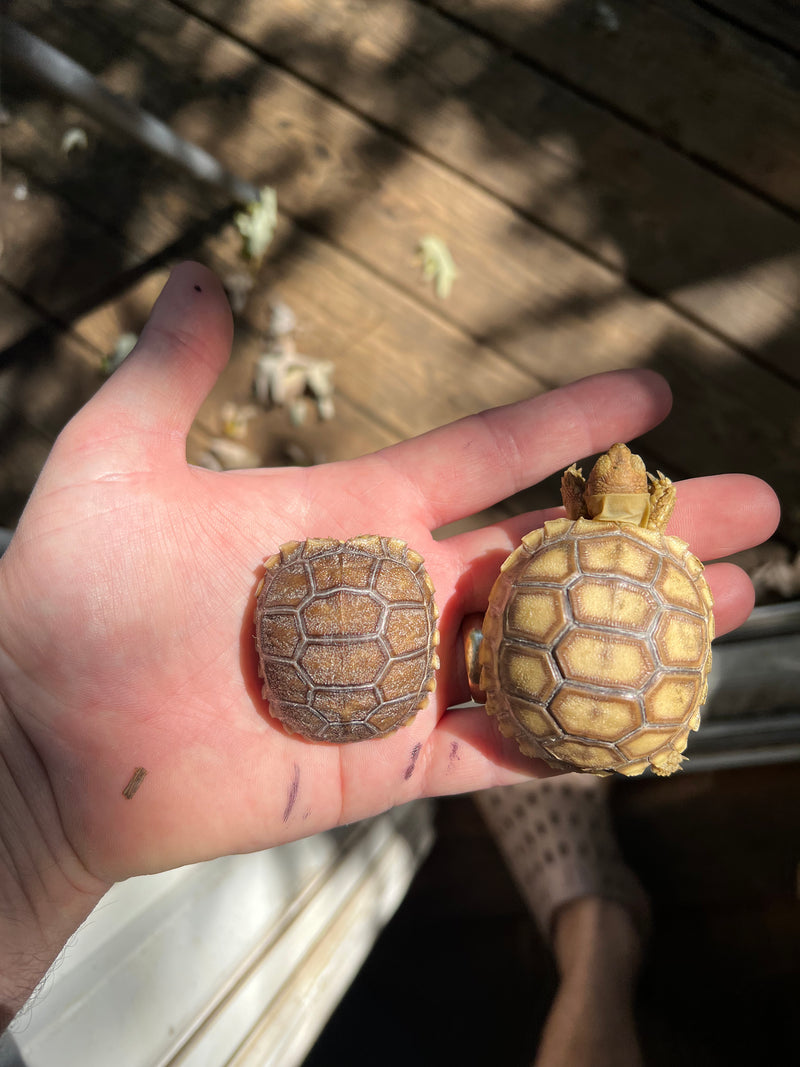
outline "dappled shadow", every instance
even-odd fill
[[[669,421],[640,444],[647,455],[676,477],[737,468],[769,478],[785,504],[783,535],[796,542],[800,519],[793,455],[800,437],[796,302],[797,206],[779,145],[790,127],[785,99],[768,102],[767,91],[740,115],[730,110],[745,92],[727,59],[751,46],[753,70],[760,64],[786,86],[793,50],[698,10],[678,31],[659,13],[653,24],[675,39],[648,38],[636,4],[598,5],[572,0],[530,12],[516,3],[264,4],[203,0],[145,5],[77,0],[59,11],[31,0],[10,14],[256,184],[273,184],[290,225],[283,226],[241,321],[256,332],[265,330],[274,285],[290,285],[299,265],[327,254],[325,270],[351,264],[354,285],[384,283],[466,339],[484,346],[509,366],[508,388],[487,387],[488,402],[506,401],[596,370],[650,365],[668,376],[678,401]],[[200,187],[137,148],[97,130],[87,151],[62,157],[52,123],[76,120],[9,71],[3,93],[13,120],[5,138],[6,181],[16,167],[57,216],[22,228],[22,254],[0,260],[4,278],[49,320],[40,332],[8,347],[3,358],[20,380],[50,359],[54,326],[68,325],[145,274],[184,255],[200,255],[223,273],[235,267],[223,235],[233,209],[220,194]],[[413,274],[414,241],[427,229],[443,236],[461,271],[450,301],[438,302]],[[336,380],[341,394],[394,434],[406,415],[373,407],[359,394],[365,366],[373,377],[397,373],[370,363],[369,343]],[[442,417],[457,415],[474,403],[463,387],[487,371],[483,348],[454,361]],[[431,376],[418,375],[418,429],[434,419]],[[655,83],[672,66],[674,44],[682,44],[690,84]],[[415,357],[437,364],[437,390],[448,370],[435,347]],[[65,382],[63,417],[81,399]],[[0,429],[6,449],[18,428],[9,417]],[[650,70],[613,67],[640,54]],[[322,299],[317,336],[331,316]],[[732,146],[737,131],[742,145],[758,144],[737,155]],[[708,125],[722,114],[728,125],[717,132]],[[691,109],[692,76],[700,96]]]

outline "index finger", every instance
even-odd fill
[[[535,483],[573,462],[576,455],[589,455],[604,450],[616,441],[633,439],[659,423],[670,412],[671,394],[665,379],[651,370],[624,370],[594,375],[531,399],[481,412],[385,449],[377,454],[400,474],[418,498],[421,515],[432,529],[479,511]]]

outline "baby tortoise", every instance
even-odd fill
[[[711,596],[701,564],[682,540],[663,532],[675,503],[675,487],[662,475],[647,475],[644,462],[618,443],[599,459],[586,481],[574,464],[563,475],[562,495],[568,518],[544,523],[544,528],[529,533],[506,561],[490,595],[479,652],[480,686],[485,692],[487,711],[496,717],[502,734],[516,739],[521,750],[563,770],[638,775],[649,766],[661,776],[679,769],[690,730],[699,729],[700,708],[706,697],[714,627]]]
[[[440,664],[435,650],[439,640],[434,590],[421,556],[399,539],[364,535],[349,540],[319,539],[287,543],[265,562],[266,573],[258,589],[255,619],[259,672],[270,711],[288,731],[313,740],[342,743],[384,736],[409,722],[435,689],[434,672]]]

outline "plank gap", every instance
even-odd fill
[[[711,0],[690,0],[696,7],[721,20],[728,23],[757,40],[783,52],[792,57],[800,59],[800,48],[787,42],[776,33],[764,28],[762,8],[770,6],[768,2],[750,0],[743,6],[734,2],[734,7],[742,9],[740,14],[738,10],[732,10],[730,3],[716,3]],[[790,17],[791,7],[788,12],[784,13],[784,17]]]
[[[800,212],[723,165],[676,140],[630,112],[601,93],[574,81],[563,73],[515,46],[488,26],[480,24],[480,33],[483,38],[519,62],[547,78],[560,87],[571,92],[581,99],[605,110],[616,118],[668,148],[680,154],[741,191],[751,195],[794,222],[800,222]],[[476,24],[469,19],[453,13],[447,3],[442,4],[437,0],[414,0],[429,7],[463,31],[476,33]]]

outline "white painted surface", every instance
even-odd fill
[[[159,875],[133,879],[114,887],[77,934],[50,972],[38,994],[11,1027],[27,1067],[197,1067],[274,1065],[289,1067],[302,1061],[405,892],[432,839],[431,804],[419,801],[350,828],[319,835],[262,853],[224,858]]]

